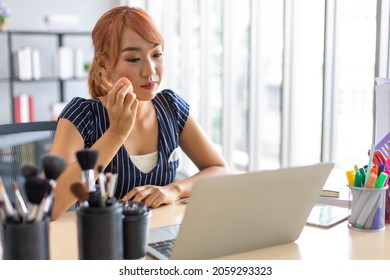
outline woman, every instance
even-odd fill
[[[154,208],[164,204],[170,204],[176,200],[190,195],[192,186],[196,179],[205,176],[226,174],[229,170],[224,160],[214,148],[212,143],[189,112],[189,106],[180,96],[169,90],[157,91],[164,73],[164,40],[149,15],[143,10],[126,6],[120,6],[112,9],[104,14],[98,21],[92,33],[94,48],[94,59],[90,70],[88,84],[92,99],[73,98],[59,116],[57,129],[51,153],[63,157],[67,163],[67,167],[57,181],[55,192],[55,201],[52,211],[52,218],[56,219],[75,203],[76,199],[70,191],[70,185],[80,180],[81,170],[74,154],[85,147],[99,151],[99,155],[95,166],[103,165],[105,172],[118,171],[118,181],[115,196],[124,200],[143,201],[150,207]],[[200,171],[192,176],[179,181],[174,181],[179,161],[179,145]],[[94,171],[97,179],[97,170]]]

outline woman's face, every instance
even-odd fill
[[[153,99],[155,97],[163,75],[164,62],[162,49],[161,45],[151,43],[146,41],[131,29],[128,29],[123,32],[120,47],[118,61],[112,70],[111,75],[112,82],[115,83],[120,77],[126,77],[131,81],[133,88],[138,100],[144,101]]]

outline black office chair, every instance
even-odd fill
[[[11,201],[14,202],[14,195],[12,189],[12,182],[17,182],[23,197],[26,199],[26,195],[23,186],[25,181],[21,172],[21,167],[26,164],[33,164],[37,166],[40,174],[42,170],[41,158],[50,151],[54,137],[57,125],[57,121],[46,121],[42,122],[18,123],[0,125],[0,175],[7,192]]]

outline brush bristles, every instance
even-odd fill
[[[83,183],[79,182],[76,182],[71,185],[71,191],[74,196],[81,202],[87,201],[89,199],[89,195],[87,186]]]
[[[65,160],[61,157],[54,155],[45,155],[42,159],[43,168],[45,175],[47,179],[57,180],[57,179],[65,169],[66,168],[66,164]]]
[[[94,167],[96,163],[98,155],[98,151],[97,150],[89,149],[84,149],[77,152],[76,153],[76,157],[79,164],[82,170],[89,170],[94,169]]]
[[[21,167],[21,172],[24,178],[27,179],[32,177],[36,177],[38,174],[38,169],[36,165],[32,164],[26,164]]]
[[[25,189],[28,201],[33,204],[40,204],[45,194],[48,195],[51,193],[52,188],[50,184],[47,180],[42,179],[40,178],[34,177],[32,178],[28,178],[25,183]]]

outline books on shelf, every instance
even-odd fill
[[[87,75],[84,69],[84,54],[83,49],[79,48],[63,47],[59,47],[55,53],[54,58],[54,69],[55,75],[64,80],[75,78],[83,78]],[[38,49],[30,47],[23,47],[13,52],[14,76],[18,79],[22,81],[39,80],[41,77],[41,63],[40,52]]]
[[[32,49],[32,56],[31,60],[32,62],[32,78],[35,80],[39,80],[41,77],[41,67],[40,56],[40,52],[39,50],[34,48],[35,49]]]
[[[84,62],[84,53],[82,49],[81,48],[78,48],[74,49],[74,74],[75,78],[81,78],[85,77]]]
[[[15,77],[22,81],[35,80],[39,80],[41,77],[41,69],[40,54],[39,50],[34,48],[28,47],[22,47],[14,52],[14,73]]]
[[[63,80],[71,79],[73,77],[74,67],[74,63],[73,52],[72,48],[68,47],[59,47],[57,51],[57,55],[55,60],[56,62],[56,69],[58,77]]]
[[[70,47],[60,47],[57,51],[55,59],[55,70],[57,74],[60,79],[65,80],[73,78],[81,78],[85,77],[84,62],[84,51],[80,48],[76,48],[74,49]]]
[[[22,93],[14,97],[14,103],[15,121],[16,123],[31,122],[35,121],[34,100],[32,96],[24,93]]]

